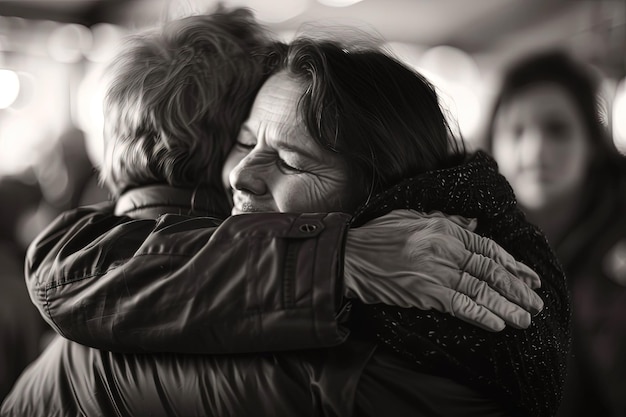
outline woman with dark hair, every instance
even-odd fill
[[[318,210],[338,209],[355,213],[351,224],[358,225],[399,207],[424,211],[439,210],[478,219],[477,232],[490,237],[540,272],[543,284],[540,293],[551,307],[536,318],[532,327],[526,330],[489,334],[436,313],[378,305],[365,306],[354,303],[353,316],[359,336],[375,340],[422,370],[454,379],[486,391],[503,401],[502,409],[514,414],[552,415],[558,405],[569,336],[569,305],[564,281],[555,258],[538,230],[526,223],[505,180],[498,175],[494,162],[481,153],[468,157],[450,132],[432,86],[418,74],[378,51],[345,48],[335,44],[302,39],[295,41],[278,61],[277,72],[262,87],[239,137],[237,147],[226,162],[227,170],[237,162],[230,174],[234,203],[233,214],[263,211],[300,211],[306,203]]]
[[[167,346],[166,352],[199,352],[197,340],[217,340],[215,333],[249,333],[251,346],[256,333],[287,315],[303,318],[292,323],[294,333],[313,314],[335,315],[338,302],[356,330],[333,347],[269,353],[267,349],[239,345],[238,355],[213,345],[213,355],[124,355],[90,349],[60,339],[27,372],[2,412],[22,411],[29,398],[51,398],[59,389],[61,401],[76,408],[121,414],[198,415],[549,415],[558,402],[564,366],[562,353],[568,349],[568,301],[563,277],[543,237],[523,219],[505,182],[484,153],[468,158],[460,145],[451,138],[433,89],[421,76],[374,48],[351,49],[337,43],[303,39],[274,51],[266,62],[271,75],[259,92],[224,170],[235,190],[233,214],[252,212],[256,214],[229,218],[205,245],[220,243],[225,251],[235,245],[245,263],[216,258],[215,262],[240,274],[263,269],[285,269],[279,290],[250,282],[245,293],[246,304],[237,320],[217,321],[184,330],[193,347],[162,340],[179,324],[196,318],[193,313],[212,293],[184,276],[204,276],[202,261],[196,253],[198,241],[187,241],[196,219],[176,223],[171,216],[160,217],[148,239],[124,232],[118,227],[127,220],[95,215],[60,238],[55,227],[32,246],[29,282],[33,297],[53,322],[60,309],[74,310],[74,323],[65,315],[68,332],[86,320],[93,321],[93,335],[109,332],[108,346],[114,348],[139,333],[152,338],[140,351],[156,352],[151,342]],[[428,246],[436,261],[426,267],[445,270],[459,263],[459,275],[464,278],[468,270],[493,271],[493,262],[482,256],[466,256],[462,242],[456,242],[450,260],[437,255],[451,250],[444,234],[433,231],[405,248],[394,243],[400,233],[410,233],[411,223],[399,223],[399,218],[421,218],[416,212],[386,214],[395,208],[428,212],[443,210],[477,219],[477,231],[507,246],[541,275],[542,287],[538,292],[550,306],[534,318],[533,323],[493,332],[466,323],[439,311],[462,315],[455,303],[467,296],[497,311],[489,286],[462,279],[457,281],[467,295],[439,298],[426,293],[428,311],[383,307],[380,297],[374,306],[333,299],[333,291],[293,280],[293,274],[319,281],[321,260],[313,257],[344,237],[336,235],[312,245],[306,237],[324,232],[326,218],[319,214],[277,215],[271,212],[353,212],[352,224],[392,223],[397,233],[385,236],[390,247],[379,258],[352,263],[346,258],[346,276],[368,274],[382,267],[388,282],[408,282],[415,276],[425,283],[432,279],[432,270],[403,271],[393,264],[397,250],[417,260]],[[153,315],[144,293],[136,293],[134,278],[142,273],[153,280],[153,290],[174,281],[179,286],[159,305],[173,321],[116,330],[116,317],[126,315],[132,303],[144,305],[143,316]],[[287,232],[246,228],[232,232],[233,225],[260,218],[287,224]],[[265,247],[292,245],[283,258],[261,257],[257,264],[246,261]],[[356,286],[344,283],[366,302],[379,292],[377,285]],[[124,291],[117,299],[104,297],[100,291],[114,279]],[[221,304],[230,313],[222,287],[213,292],[211,306]],[[112,230],[107,236],[92,233],[91,223]],[[309,302],[321,297],[327,304],[312,312]],[[520,270],[511,258],[502,258],[504,269]],[[379,240],[375,228],[364,226],[370,240]],[[431,222],[430,227],[454,229],[449,223]],[[308,260],[312,275],[302,270],[300,262]],[[388,292],[398,306],[404,295]],[[345,251],[359,251],[348,238]],[[514,285],[512,281],[493,280],[493,285]],[[139,230],[146,225],[139,219],[130,223]],[[328,274],[341,267],[334,258]],[[347,128],[367,126],[354,135]],[[248,246],[239,245],[236,239],[244,236]],[[282,308],[267,311],[268,303]],[[75,371],[88,368],[87,376]],[[237,274],[235,286],[244,280]]]
[[[505,72],[490,122],[487,145],[515,192],[520,205],[530,220],[543,230],[564,268],[572,292],[573,312],[573,350],[564,400],[559,416],[595,415],[616,416],[626,414],[626,360],[623,354],[626,350],[626,269],[624,261],[626,254],[626,225],[623,214],[626,207],[626,161],[617,151],[600,120],[598,112],[598,80],[591,71],[564,51],[552,50],[530,55],[512,64]]]

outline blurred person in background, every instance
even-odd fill
[[[54,141],[54,145],[43,154],[33,166],[32,170],[41,192],[41,198],[38,203],[33,205],[23,212],[18,225],[18,238],[25,249],[39,233],[46,227],[62,212],[76,208],[82,205],[98,203],[109,199],[108,191],[98,182],[98,173],[87,152],[85,134],[81,129],[70,123]]]
[[[155,101],[135,99],[124,83],[117,84],[109,114],[114,144],[108,150],[107,181],[118,198],[114,209],[120,217],[86,208],[62,216],[31,248],[29,266],[32,296],[62,336],[81,336],[84,343],[112,350],[161,355],[126,355],[91,349],[59,339],[24,376],[3,408],[3,415],[91,409],[95,413],[156,414],[287,415],[322,412],[349,415],[352,410],[375,415],[406,411],[427,414],[450,412],[500,415],[512,407],[533,415],[549,415],[560,397],[561,355],[568,347],[568,302],[561,272],[535,229],[522,220],[505,183],[485,154],[463,161],[464,153],[448,154],[451,139],[433,89],[419,76],[377,50],[349,51],[335,43],[318,44],[305,40],[266,63],[269,70],[292,72],[272,76],[259,100],[261,109],[278,105],[275,116],[289,128],[283,140],[298,139],[322,156],[314,175],[297,174],[272,151],[255,149],[248,124],[230,157],[235,159],[238,192],[252,191],[252,184],[244,185],[242,163],[263,160],[275,177],[292,180],[297,199],[283,187],[273,198],[292,203],[291,210],[356,210],[359,201],[373,193],[356,220],[364,225],[349,231],[365,230],[362,246],[373,245],[383,234],[386,257],[369,256],[345,267],[354,274],[368,276],[397,253],[388,243],[410,229],[397,214],[386,214],[392,208],[416,208],[427,212],[442,207],[477,217],[481,233],[501,240],[543,274],[542,293],[551,305],[528,330],[529,317],[486,286],[469,279],[467,269],[489,275],[495,271],[490,255],[506,264],[490,282],[510,297],[513,291],[526,306],[532,292],[522,290],[504,269],[523,274],[525,269],[495,247],[480,251],[484,240],[437,217],[422,216],[434,228],[413,243],[411,258],[416,263],[416,280],[438,280],[432,273],[451,271],[466,282],[468,296],[411,286],[413,274],[383,269],[384,279],[369,288],[331,277],[341,272],[341,245],[350,216],[262,213],[230,217],[216,232],[215,227],[230,208],[221,180],[222,166],[263,76],[246,65],[254,55],[240,44],[258,29],[246,14],[184,19],[167,27],[183,45],[143,50],[121,72],[133,77]],[[339,80],[351,80],[363,64],[383,71],[365,71],[365,80],[391,72],[391,88],[375,90],[384,97],[391,91],[404,98],[408,85],[420,92],[409,96],[433,116],[409,120],[424,127],[426,141],[410,124],[399,123],[398,139],[418,141],[428,164],[407,164],[394,173],[366,158],[353,160],[356,186],[345,183],[343,156],[356,147],[369,156],[363,145],[342,143],[355,135],[346,133],[334,143],[345,147],[334,152],[320,147],[296,125],[296,105],[308,90],[314,95],[303,119],[312,132],[315,106],[332,113],[335,91],[325,98],[325,82],[306,90],[308,64],[316,81],[335,72]],[[472,326],[442,312],[361,307],[366,343],[347,337],[344,292],[368,303],[407,305],[407,300],[428,299],[422,306],[471,319]],[[517,328],[502,329],[484,309],[477,317],[470,313],[482,302]],[[339,192],[322,191],[324,199],[306,185],[313,176]],[[388,148],[381,140],[396,123],[378,124],[377,151]],[[317,134],[323,141],[337,119],[324,117]],[[349,112],[345,122],[360,127],[364,112]],[[496,195],[476,189],[474,179],[502,191]],[[272,211],[282,209],[241,205],[238,199],[237,210]],[[228,48],[204,49],[222,37],[225,31]],[[396,120],[391,101],[380,100],[388,104],[380,116]],[[381,170],[375,181],[362,163]],[[380,102],[356,96],[351,105]],[[395,156],[404,162],[405,147],[395,146]],[[387,187],[412,174],[416,176],[383,193]],[[270,177],[257,173],[246,181],[264,181]],[[136,63],[149,70],[146,78],[135,70]],[[403,102],[403,109],[412,115],[417,107]],[[378,218],[379,234],[366,222]],[[253,118],[260,126],[277,119]],[[429,237],[440,242],[432,255]],[[307,328],[311,319],[316,330],[312,339]],[[262,281],[269,270],[280,277]],[[430,175],[417,175],[430,169],[444,168]],[[394,322],[401,331],[388,337]],[[215,271],[226,275],[206,282]],[[468,312],[455,308],[460,298]],[[475,253],[468,253],[456,232]],[[222,355],[202,356],[181,353],[210,353]],[[284,257],[272,254],[287,247]],[[396,76],[403,77],[408,84],[396,83]],[[168,65],[156,65],[164,55]],[[269,350],[293,350],[270,355]]]
[[[81,201],[97,202],[107,200],[106,191],[95,181],[97,174],[87,155],[83,133],[71,125],[63,132],[54,145],[31,171],[0,178],[0,268],[2,279],[2,290],[0,294],[0,398],[4,398],[24,368],[38,356],[50,340],[54,333],[33,306],[24,282],[24,264],[26,249],[33,239],[63,211],[78,207]],[[32,175],[33,179],[27,179],[26,175]]]
[[[32,304],[24,280],[24,258],[26,247],[21,244],[18,238],[18,225],[20,217],[32,207],[36,207],[42,197],[38,186],[25,183],[20,178],[2,177],[0,183],[0,252],[0,401],[7,395],[12,386],[26,366],[32,362],[42,351],[42,337],[48,327]]]
[[[573,310],[573,349],[565,395],[559,415],[563,417],[599,415],[626,417],[626,161],[616,150],[598,116],[598,81],[585,66],[563,51],[551,50],[530,55],[511,65],[505,72],[489,125],[487,144],[503,173],[511,183],[519,203],[530,221],[538,225],[546,234],[564,267],[572,294]]]

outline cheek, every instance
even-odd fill
[[[586,173],[592,157],[592,152],[584,138],[580,138],[575,143],[564,145],[562,149],[559,150],[562,157],[562,168],[564,176],[570,176],[577,179],[582,180]]]
[[[517,170],[518,160],[517,155],[519,151],[517,144],[513,141],[506,138],[501,138],[494,140],[492,150],[494,158],[498,164],[500,172],[506,177],[510,177],[514,175]]]
[[[350,212],[354,211],[356,205],[353,197],[351,188],[346,181],[322,179],[318,178],[307,178],[306,180],[291,188],[291,192],[285,193],[287,197],[287,204],[291,207],[290,211],[327,212],[335,211]]]
[[[350,194],[350,189],[345,181],[333,180],[325,179],[313,176],[295,175],[284,178],[280,183],[274,183],[272,194],[277,206],[281,212],[327,212],[336,211],[351,212],[354,208],[353,200]]]

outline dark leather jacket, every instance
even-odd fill
[[[233,216],[223,222],[205,209],[189,208],[192,192],[161,186],[151,186],[134,190],[124,195],[114,207],[96,206],[81,208],[60,217],[30,246],[27,256],[27,284],[32,298],[43,316],[60,335],[86,345],[114,351],[145,352],[226,353],[312,348],[337,345],[346,339],[348,330],[340,325],[342,310],[342,249],[349,216],[341,213],[323,214],[288,214],[270,213],[251,216]],[[180,210],[191,215],[168,214]],[[125,217],[113,216],[113,209]],[[193,281],[180,277],[191,276]],[[96,319],[97,325],[89,326]]]
[[[58,337],[20,379],[3,405],[1,416],[264,416],[494,415],[504,415],[501,406],[486,396],[449,379],[423,373],[372,343],[351,338],[342,322],[348,309],[341,301],[341,253],[349,216],[341,214],[262,214],[230,217],[218,228],[219,219],[167,214],[152,220],[113,216],[109,207],[81,208],[56,220],[30,247],[27,264],[27,279],[31,296],[48,322],[63,336],[100,349],[94,349]],[[152,187],[134,191],[119,202],[115,211],[146,218],[170,211],[180,212],[185,193]],[[180,277],[184,274],[197,276],[193,283]],[[142,354],[121,352],[189,352]],[[199,352],[217,355],[192,355]]]

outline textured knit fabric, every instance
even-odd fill
[[[493,239],[517,259],[534,269],[542,278],[542,287],[538,291],[545,304],[543,311],[533,319],[531,327],[525,330],[519,330],[508,327],[502,332],[490,333],[445,314],[380,305],[354,305],[353,315],[356,327],[362,337],[378,339],[379,343],[419,366],[426,372],[449,377],[471,385],[496,397],[513,408],[512,413],[537,417],[554,415],[560,402],[566,371],[567,356],[571,345],[570,324],[571,316],[569,296],[562,268],[542,233],[534,226],[528,223],[518,207],[511,187],[498,172],[497,165],[486,153],[478,152],[465,163],[458,167],[426,173],[404,181],[375,197],[357,212],[352,225],[357,226],[394,209],[408,208],[426,212],[436,210],[478,219],[478,234]]]

